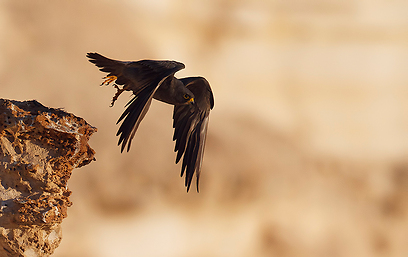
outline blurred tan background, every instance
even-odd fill
[[[63,241],[55,253],[55,257],[160,256],[180,257],[310,256],[408,256],[408,2],[403,0],[384,1],[296,0],[228,0],[58,1],[2,0],[0,4],[0,97],[18,100],[35,99],[48,107],[60,107],[85,119],[99,130],[89,141],[97,153],[97,161],[74,172],[69,184],[74,204],[63,223]],[[183,62],[187,67],[176,76],[204,76],[210,81],[215,97],[215,107],[211,115],[199,195],[194,190],[186,194],[179,166],[174,164],[171,106],[155,102],[139,128],[129,153],[120,154],[115,134],[118,128],[115,124],[131,94],[123,94],[113,109],[108,106],[115,91],[112,87],[99,87],[103,74],[85,59],[85,54],[91,50],[119,60],[169,59]]]

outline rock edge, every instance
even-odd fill
[[[84,166],[94,160],[95,151],[88,144],[89,137],[98,130],[83,119],[59,109],[47,108],[35,100],[22,102],[4,99],[0,99],[0,256],[50,256],[59,245],[62,239],[61,224],[62,220],[67,217],[67,208],[72,205],[69,197],[71,193],[68,189],[67,184],[73,169]]]

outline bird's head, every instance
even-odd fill
[[[178,88],[179,90],[178,94],[177,95],[177,101],[181,104],[193,104],[195,100],[195,97],[193,93],[187,88],[183,86]]]
[[[191,93],[192,94],[186,93],[183,95],[184,100],[185,98],[185,103],[188,104],[194,104],[194,95]]]
[[[185,87],[185,85],[179,80],[175,78],[173,78],[171,82],[170,87],[171,103],[175,105],[193,104],[195,100],[195,97],[191,90]]]

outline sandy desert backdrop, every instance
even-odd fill
[[[330,256],[408,256],[408,2],[404,0],[380,1],[352,0],[224,0],[62,1],[2,0],[0,4],[0,97],[18,100],[35,99],[49,107],[62,108],[83,118],[99,129],[89,142],[96,151],[97,161],[75,171],[69,183],[73,203],[63,224],[63,240],[54,257],[163,256],[175,257]],[[172,133],[172,107],[155,101],[136,135],[130,152],[122,154],[117,146],[116,122],[130,96],[124,93],[112,109],[108,106],[115,91],[112,87],[99,87],[103,76],[84,56],[90,50],[121,60],[168,59],[182,61],[187,67],[176,76],[204,76],[210,81],[215,97],[215,107],[211,114],[200,192],[186,192],[183,179],[179,177],[180,166],[174,164]]]

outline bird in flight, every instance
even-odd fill
[[[116,135],[120,137],[118,143],[122,153],[124,149],[130,150],[131,142],[142,120],[150,107],[152,98],[169,104],[174,105],[173,120],[174,135],[173,142],[175,139],[176,164],[182,159],[181,177],[185,174],[185,185],[189,191],[194,173],[196,174],[197,193],[199,189],[199,181],[208,125],[210,111],[214,105],[213,93],[207,80],[202,77],[189,77],[178,79],[173,75],[186,66],[182,63],[174,61],[154,60],[126,61],[113,60],[96,53],[87,53],[89,61],[99,67],[100,71],[108,73],[100,86],[112,84],[118,90],[112,99],[111,107],[123,91],[132,91],[134,96],[127,104],[125,110],[116,123],[122,122]]]

